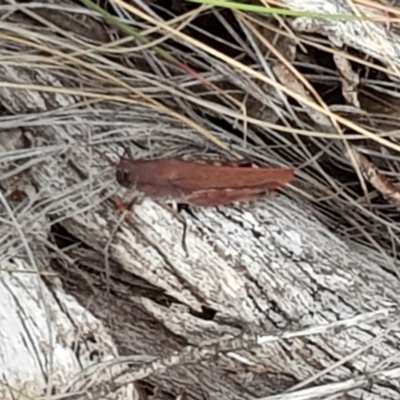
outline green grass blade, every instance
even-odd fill
[[[104,18],[115,26],[122,31],[138,40],[142,44],[147,44],[151,41],[143,36],[137,31],[133,28],[122,22],[117,18],[112,15],[91,0],[80,0],[86,7],[101,14]],[[174,57],[169,53],[158,46],[152,46],[152,49],[167,60],[173,63],[177,63]]]
[[[300,11],[292,10],[276,7],[268,7],[260,5],[251,4],[231,1],[219,0],[185,0],[189,2],[207,5],[211,5],[219,7],[253,12],[287,16],[301,17],[302,16],[314,18],[331,19],[353,20],[357,20],[368,19],[352,14],[334,14],[316,13],[304,11]]]

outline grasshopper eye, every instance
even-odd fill
[[[129,172],[122,168],[118,168],[116,172],[116,179],[118,183],[122,186],[127,186],[129,185],[129,181],[130,175],[129,177]]]

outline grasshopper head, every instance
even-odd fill
[[[126,160],[122,159],[118,164],[117,166],[116,173],[116,179],[119,185],[129,188],[134,186],[136,182],[136,178],[135,169],[131,162],[130,161],[132,160]]]

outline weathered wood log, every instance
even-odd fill
[[[172,119],[140,104],[121,110],[111,101],[92,105],[92,114],[84,109],[81,97],[61,91],[68,84],[49,70],[0,65],[0,101],[9,120],[3,119],[1,163],[0,286],[0,367],[3,398],[17,398],[21,394],[37,397],[51,394],[76,399],[116,397],[157,398],[186,395],[188,399],[220,398],[227,399],[311,399],[336,398],[400,399],[398,358],[400,354],[398,317],[400,284],[393,275],[380,268],[387,262],[372,249],[364,249],[339,239],[315,218],[310,206],[282,195],[248,204],[210,209],[183,210],[178,217],[168,206],[146,198],[133,206],[130,220],[122,220],[120,213],[108,199],[110,194],[118,191],[111,168],[87,144],[85,140],[107,138],[106,132],[117,127],[122,136],[142,145],[160,132],[171,132],[194,149],[201,141],[195,133]],[[183,146],[172,149],[171,135],[165,134],[165,141],[152,143],[138,152],[137,156],[168,153],[181,154]],[[98,147],[112,155],[122,151],[122,146],[112,140]],[[3,133],[11,128],[18,139],[4,138]],[[32,151],[30,161],[16,159],[24,152]],[[184,222],[188,225],[185,251],[182,241]]]

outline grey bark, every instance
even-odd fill
[[[84,144],[86,139],[100,137],[99,132],[118,127],[121,134],[143,144],[161,131],[174,132],[161,143],[153,143],[135,156],[164,154],[170,150],[171,137],[182,138],[194,148],[202,142],[194,132],[162,114],[138,105],[122,110],[112,103],[91,105],[94,114],[79,113],[80,98],[66,94],[13,88],[11,84],[40,85],[59,88],[68,85],[51,71],[27,69],[10,65],[0,65],[0,101],[6,114],[18,116],[2,123],[1,217],[0,364],[3,398],[51,395],[77,399],[96,398],[145,398],[151,386],[154,399],[186,395],[188,399],[220,398],[227,399],[315,399],[336,398],[399,399],[399,282],[381,268],[387,262],[372,249],[363,249],[339,239],[314,217],[311,207],[282,194],[257,202],[213,209],[192,209],[176,215],[166,205],[147,198],[133,206],[130,220],[121,221],[121,214],[107,198],[113,193],[121,193],[114,180],[112,168],[104,168],[105,161]],[[122,145],[106,143],[99,147],[112,157],[122,153]],[[32,161],[16,160],[24,151],[31,151]],[[186,237],[187,254],[182,244],[184,221],[188,226]],[[66,233],[76,239],[73,244],[61,242]],[[22,200],[13,198],[19,192],[26,195]],[[44,123],[50,112],[53,124]],[[63,122],[63,112],[68,111],[67,123]]]

